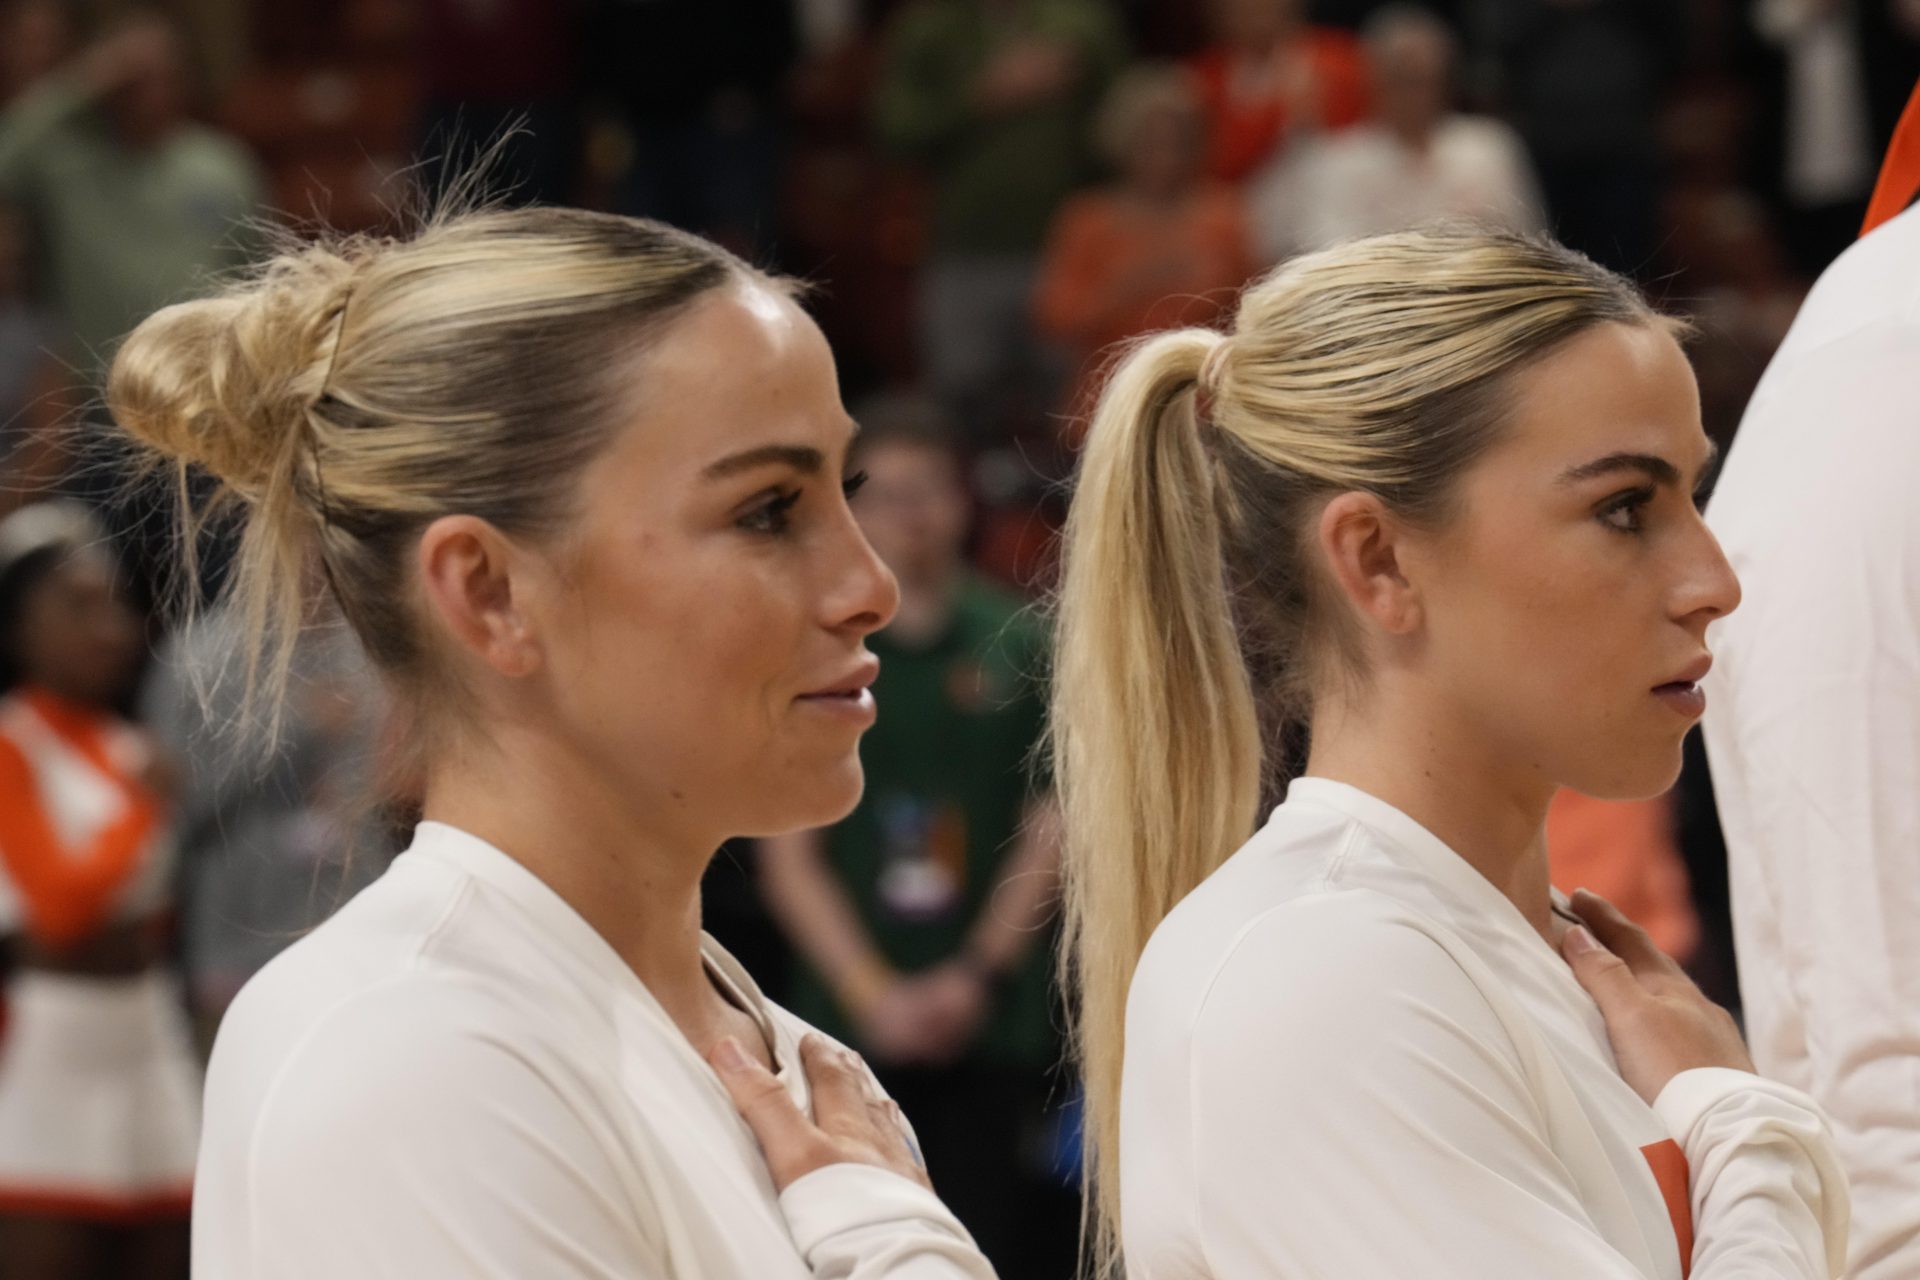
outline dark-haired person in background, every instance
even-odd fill
[[[199,1116],[199,1078],[176,980],[165,963],[172,855],[162,759],[148,738],[113,712],[137,669],[142,639],[141,619],[124,603],[120,573],[97,524],[76,504],[44,503],[20,509],[0,524],[0,905],[0,937],[10,936],[17,965],[6,987],[9,1017],[0,1042],[0,1277],[9,1280],[184,1280],[187,1274],[188,1213]]]

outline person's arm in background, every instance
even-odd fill
[[[1015,848],[1008,854],[959,954],[908,981],[921,1014],[928,1055],[940,1063],[960,1056],[990,1015],[998,989],[1023,965],[1036,942],[1046,937],[1046,926],[1057,908],[1062,830],[1058,806],[1049,795],[1028,804]]]
[[[31,172],[41,157],[57,149],[65,126],[120,83],[143,55],[150,41],[166,38],[147,22],[136,22],[94,45],[28,90],[0,114],[0,190],[19,190],[31,184]]]
[[[1060,831],[1057,810],[1050,800],[1031,805],[1015,850],[1008,855],[960,954],[923,974],[909,977],[894,972],[861,922],[852,901],[826,861],[824,832],[806,831],[760,840],[759,869],[763,895],[775,920],[860,1029],[867,1050],[878,1061],[946,1061],[959,1053],[987,1014],[994,985],[1016,969],[1041,933],[1056,898]]]
[[[853,1021],[865,1030],[869,1016],[898,979],[861,922],[852,901],[827,864],[824,829],[813,829],[764,838],[758,842],[758,871],[761,890],[771,915],[792,943],[801,957],[818,975]]]

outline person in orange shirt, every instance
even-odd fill
[[[1097,121],[1098,141],[1117,174],[1114,184],[1073,197],[1055,218],[1035,292],[1036,330],[1061,347],[1076,375],[1067,410],[1076,424],[1083,420],[1104,355],[1113,345],[1152,330],[1215,323],[1255,269],[1241,200],[1236,190],[1208,179],[1204,170],[1204,122],[1194,88],[1177,68],[1146,66],[1128,73],[1111,92]]]
[[[53,1280],[184,1280],[200,1079],[177,983],[165,962],[171,856],[161,760],[147,738],[111,710],[136,672],[144,636],[139,616],[127,606],[105,536],[85,508],[63,501],[24,507],[0,523],[0,931],[16,963],[4,992],[10,1015],[0,1039],[0,1276]]]
[[[1566,789],[1557,792],[1548,811],[1546,830],[1553,884],[1567,893],[1582,887],[1609,900],[1646,931],[1661,950],[1684,965],[1698,949],[1701,933],[1685,863],[1678,848],[1671,793],[1640,800],[1600,800]]]
[[[1237,184],[1273,159],[1297,133],[1350,126],[1368,115],[1370,108],[1366,71],[1360,44],[1351,34],[1308,24],[1303,0],[1212,0],[1211,13],[1216,42],[1193,57],[1188,66],[1198,85],[1208,127],[1208,169],[1214,177]]]

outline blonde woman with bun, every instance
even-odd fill
[[[1100,1259],[1142,1280],[1176,1277],[1474,1280],[1808,1280],[1840,1274],[1848,1197],[1824,1117],[1805,1095],[1756,1077],[1734,1023],[1604,900],[1552,891],[1542,826],[1557,787],[1604,797],[1647,797],[1670,786],[1701,706],[1709,624],[1737,607],[1739,586],[1691,500],[1712,455],[1677,329],[1621,279],[1552,243],[1461,229],[1356,241],[1291,263],[1246,290],[1231,331],[1177,330],[1140,343],[1115,368],[1093,421],[1066,535],[1054,717],[1057,778],[1066,816],[1069,957],[1077,985]]]
[[[113,362],[108,399],[119,423],[165,460],[210,471],[245,513],[234,600],[253,638],[252,699],[270,722],[313,591],[329,593],[401,707],[425,818],[393,869],[249,982],[227,1014],[211,1059],[194,1208],[194,1275],[201,1280],[606,1280],[666,1277],[988,1277],[990,1269],[920,1174],[908,1131],[862,1066],[762,997],[747,974],[700,929],[700,874],[723,839],[824,825],[846,814],[862,788],[857,742],[874,715],[865,638],[892,615],[897,589],[851,518],[842,468],[851,433],[826,343],[786,286],[699,239],[642,221],[551,208],[445,214],[403,241],[351,240],[290,249],[230,293],[162,310],[135,330]]]

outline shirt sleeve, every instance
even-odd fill
[[[1528,1086],[1515,1045],[1484,996],[1444,949],[1413,926],[1340,909],[1277,913],[1249,932],[1210,990],[1196,1024],[1191,1069],[1197,1223],[1212,1273],[1225,1276],[1420,1276],[1440,1280],[1483,1280],[1489,1276],[1553,1276],[1568,1280],[1643,1280],[1641,1269],[1600,1234],[1583,1203],[1576,1180],[1547,1140],[1550,1122]],[[1687,1153],[1703,1172],[1703,1240],[1737,1229],[1754,1237],[1737,1255],[1697,1251],[1692,1280],[1826,1280],[1830,1250],[1801,1222],[1770,1224],[1763,1211],[1809,1195],[1814,1162],[1801,1151],[1762,1149],[1800,1136],[1710,1123],[1693,1127]],[[1747,1094],[1730,1089],[1726,1106]],[[1722,1177],[1729,1194],[1712,1193]]]
[[[652,1205],[630,1169],[608,1151],[582,1092],[557,1064],[541,1062],[474,1001],[464,1002],[445,991],[397,985],[360,996],[322,1020],[279,1074],[264,1101],[246,1158],[252,1280],[417,1280],[424,1276],[465,1280],[666,1280],[670,1273],[646,1217]]]
[[[1699,1277],[1796,1275],[1841,1276],[1844,1270],[1849,1209],[1848,1189],[1824,1117],[1805,1094],[1746,1072],[1723,1069],[1700,1069],[1677,1074],[1656,1099],[1655,1111],[1689,1160],[1693,1219],[1699,1225],[1693,1253],[1694,1274]],[[1797,1259],[1803,1270],[1780,1270],[1781,1261]]]
[[[781,1205],[796,1244],[818,1280],[993,1280],[994,1270],[965,1230],[933,1193],[887,1170],[864,1165],[842,1164],[822,1168],[795,1181],[781,1194]]]

